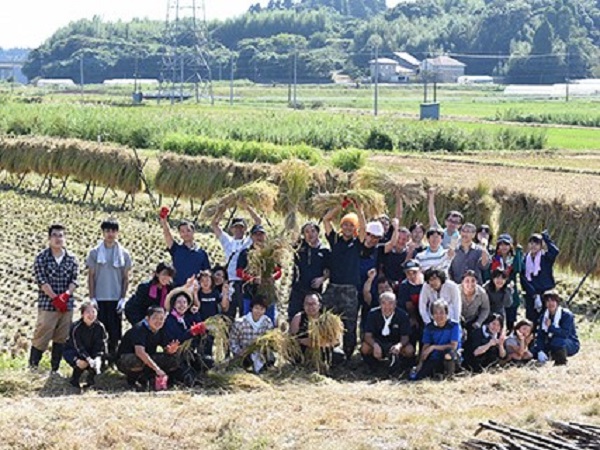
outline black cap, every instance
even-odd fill
[[[250,232],[251,234],[260,233],[266,233],[266,231],[262,225],[257,224],[252,227]]]
[[[236,226],[243,226],[244,228],[248,227],[244,218],[239,217],[237,218],[233,218],[230,225],[230,228]]]

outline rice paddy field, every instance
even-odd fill
[[[299,91],[305,110],[287,109],[287,87],[236,85],[236,107],[226,105],[227,85],[216,84],[217,106],[203,104],[126,106],[126,92],[87,88],[83,95],[28,90],[11,95],[0,92],[0,281],[0,449],[157,448],[263,449],[456,449],[476,431],[478,423],[489,419],[536,431],[549,430],[547,419],[600,424],[600,331],[597,320],[600,309],[600,249],[589,231],[600,225],[600,127],[573,124],[600,116],[599,104],[596,100],[552,101],[502,101],[497,88],[468,89],[442,86],[439,92],[444,118],[440,123],[421,123],[415,120],[421,93],[418,88],[382,88],[382,114],[375,119],[368,112],[371,93],[367,88],[305,86]],[[562,368],[544,367],[507,368],[477,376],[411,384],[403,381],[373,379],[356,359],[341,371],[324,376],[301,369],[284,368],[259,377],[238,371],[213,372],[192,390],[177,389],[157,395],[127,392],[124,380],[113,371],[100,375],[96,392],[73,393],[65,379],[25,371],[26,351],[35,320],[36,287],[32,272],[33,257],[46,245],[46,226],[60,220],[68,227],[67,244],[81,262],[100,237],[99,223],[110,214],[121,222],[121,242],[131,250],[134,262],[131,290],[151,273],[157,262],[168,258],[156,218],[156,204],[179,204],[171,219],[199,217],[198,240],[214,262],[222,260],[222,252],[198,208],[214,208],[221,189],[235,189],[248,182],[270,183],[254,201],[263,202],[273,234],[311,214],[305,199],[317,192],[341,192],[354,187],[356,173],[339,171],[339,150],[360,152],[360,161],[345,161],[354,170],[364,164],[368,170],[384,171],[399,189],[421,189],[404,220],[427,220],[424,198],[427,186],[438,186],[438,216],[451,207],[463,210],[468,220],[490,223],[496,232],[508,230],[522,243],[531,232],[549,226],[561,248],[559,291],[568,297],[586,269],[597,267],[573,303],[583,344],[581,353]],[[550,123],[524,125],[514,114],[520,110],[539,115],[550,115]],[[82,271],[77,297],[87,298],[86,271]],[[288,285],[279,286],[280,298],[287,299]],[[146,182],[153,193],[154,207],[146,194]],[[305,193],[294,181],[312,185]],[[305,159],[306,163],[284,162],[292,157]],[[138,148],[137,156],[125,145]]]

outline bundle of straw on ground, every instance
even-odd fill
[[[310,346],[306,351],[304,356],[306,364],[320,373],[325,373],[330,369],[332,361],[332,349],[340,342],[344,329],[343,323],[340,316],[328,310],[324,310],[317,319],[309,319],[308,332],[308,337],[310,341]]]
[[[229,348],[229,332],[231,325],[231,321],[227,316],[221,315],[217,315],[209,318],[204,322],[210,334],[214,338],[213,347],[213,353],[215,362],[219,363],[226,359]]]
[[[265,214],[269,214],[273,212],[277,198],[278,190],[277,186],[269,182],[263,180],[259,180],[244,185],[232,190],[227,190],[220,192],[208,203],[203,211],[204,218],[212,218],[219,210],[223,211],[227,209],[236,207],[244,203]]]
[[[525,248],[529,237],[534,233],[538,233],[545,229],[549,230],[551,237],[561,250],[557,262],[563,267],[579,272],[585,272],[591,268],[596,276],[600,275],[600,236],[597,229],[600,224],[600,208],[599,204],[576,205],[570,204],[562,199],[547,200],[526,194],[509,193],[503,190],[495,190],[494,195],[501,207],[500,222],[500,232],[510,232],[516,242],[522,244]]]
[[[367,219],[376,217],[384,213],[386,209],[384,195],[371,189],[353,189],[343,193],[319,194],[312,198],[312,207],[310,213],[313,217],[322,217],[330,210],[341,205],[347,200],[353,200],[362,206],[364,212]]]
[[[293,363],[302,359],[302,352],[298,341],[293,337],[277,328],[271,330],[259,337],[249,346],[245,349],[242,355],[242,360],[256,352],[261,355],[264,361],[268,361],[275,355],[275,366],[281,367],[289,363]]]
[[[277,291],[272,277],[276,267],[282,268],[288,267],[291,259],[292,252],[292,248],[286,237],[276,237],[268,240],[262,248],[253,248],[248,251],[248,265],[245,271],[250,275],[256,277],[260,277],[260,283],[258,287],[258,293],[264,295],[269,305],[273,304],[277,302]]]
[[[388,173],[371,167],[365,167],[354,173],[352,180],[352,185],[357,188],[366,189],[370,189],[384,193],[388,198],[390,204],[399,198],[402,199],[404,206],[409,207],[413,207],[424,198],[425,194],[422,183],[404,183]]]
[[[65,177],[70,176],[84,182],[92,182],[99,185],[122,190],[128,194],[135,194],[141,190],[141,175],[137,160],[128,148],[111,145],[106,145],[71,139],[58,139],[31,137],[6,138],[0,138],[0,168],[14,174],[25,174],[31,172],[46,175]]]

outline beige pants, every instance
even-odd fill
[[[32,342],[33,347],[41,351],[45,351],[51,341],[58,344],[64,344],[67,340],[73,315],[73,310],[63,313],[55,311],[47,311],[38,309],[38,313],[36,325]]]

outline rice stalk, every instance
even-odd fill
[[[231,321],[226,315],[217,315],[209,318],[204,322],[208,330],[214,339],[213,348],[213,355],[215,362],[219,363],[225,360],[227,356],[229,348],[229,333],[231,325]]]
[[[371,167],[365,167],[354,173],[352,180],[352,185],[361,189],[370,189],[384,193],[389,196],[394,200],[398,198],[402,198],[403,204],[407,207],[414,207],[418,202],[424,198],[424,191],[422,183],[403,183],[396,179],[388,173]]]
[[[256,352],[267,362],[274,354],[276,357],[276,364],[279,368],[288,363],[292,363],[302,358],[302,352],[298,341],[293,337],[286,333],[282,332],[278,327],[271,330],[259,337],[242,352],[242,360]]]
[[[364,213],[367,218],[376,217],[385,212],[385,202],[383,194],[370,189],[353,189],[343,193],[333,193],[319,194],[314,197],[312,201],[311,215],[314,217],[322,217],[331,209],[343,204],[346,200],[355,200],[363,209]]]

